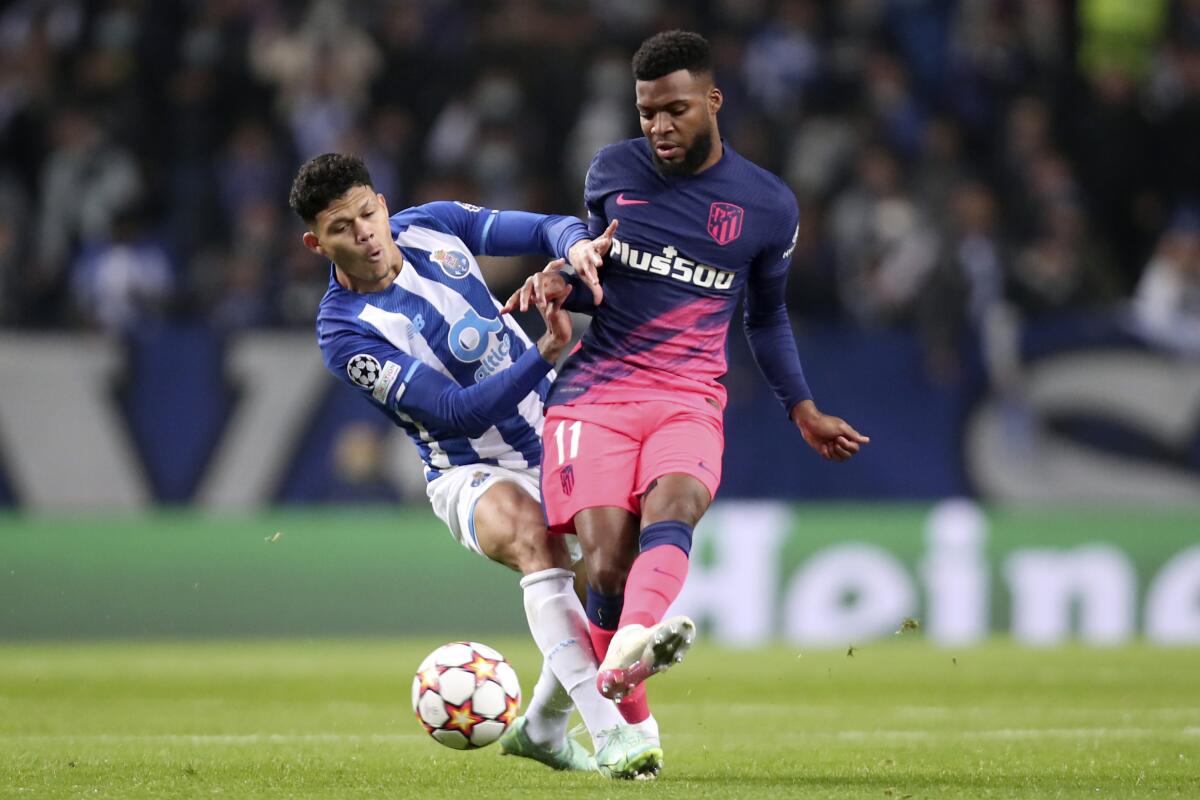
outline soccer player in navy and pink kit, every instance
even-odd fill
[[[785,182],[735,153],[719,136],[716,118],[723,96],[714,85],[708,43],[698,34],[672,30],[646,39],[633,58],[637,105],[645,138],[620,142],[598,151],[587,173],[585,196],[592,235],[620,221],[601,275],[602,300],[597,306],[579,277],[551,270],[532,277],[509,302],[510,307],[555,299],[572,286],[566,308],[594,315],[581,344],[563,366],[546,403],[542,475],[542,497],[551,531],[577,531],[584,550],[589,580],[587,609],[596,656],[604,659],[597,679],[602,694],[619,700],[625,718],[658,736],[640,682],[683,657],[695,632],[688,618],[662,619],[686,578],[693,529],[719,488],[726,390],[716,381],[726,372],[725,347],[728,327],[739,297],[745,297],[744,327],[756,362],[806,442],[828,460],[845,461],[869,440],[841,419],[818,412],[803,375],[785,305],[785,280],[798,230],[798,205]]]

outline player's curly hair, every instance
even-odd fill
[[[373,186],[369,173],[363,161],[356,156],[336,153],[326,153],[313,158],[303,164],[294,179],[289,195],[289,206],[307,223],[312,224],[319,213],[355,186]]]
[[[632,69],[635,80],[644,81],[654,80],[681,69],[685,69],[693,74],[712,73],[712,60],[709,44],[703,36],[693,32],[678,30],[671,30],[658,33],[644,40],[632,58]]]

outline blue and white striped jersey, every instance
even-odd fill
[[[536,253],[562,258],[573,243],[588,236],[584,225],[574,218],[494,211],[462,203],[436,202],[402,211],[390,218],[391,230],[405,264],[389,288],[375,293],[357,293],[339,286],[331,269],[330,285],[318,309],[317,333],[324,360],[333,374],[357,389],[410,435],[425,463],[427,480],[435,480],[443,470],[459,465],[483,464],[522,468],[540,465],[543,403],[555,374],[513,319],[498,312],[501,306],[484,282],[475,254],[508,255]],[[470,400],[469,404],[450,404],[447,399]]]

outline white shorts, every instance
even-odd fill
[[[515,468],[474,464],[450,468],[427,485],[426,492],[436,516],[445,523],[455,540],[465,547],[483,556],[474,528],[474,512],[478,501],[497,481],[510,481],[523,490],[540,505],[540,474],[537,468]],[[576,536],[570,535],[565,537],[572,564],[583,557]]]

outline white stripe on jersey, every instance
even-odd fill
[[[539,438],[543,437],[544,413],[543,403],[536,391],[527,395],[518,406],[518,412],[522,417],[535,431]],[[521,341],[527,349],[535,346],[532,341],[510,315],[500,315],[507,330]],[[557,376],[555,370],[550,370],[546,379],[553,383]],[[497,311],[503,307],[498,301],[493,298]]]
[[[532,392],[518,405],[518,412],[535,431],[539,438],[543,436],[544,417],[543,402],[536,392]],[[552,369],[547,377],[552,383],[555,378],[555,373]]]
[[[472,308],[464,297],[438,281],[427,278],[414,269],[401,270],[397,281],[404,289],[420,296],[433,305],[450,327]],[[481,459],[498,458],[515,452],[511,446],[493,425],[478,437],[469,438],[468,442]],[[435,358],[443,373],[458,383],[443,363],[454,355],[444,352],[449,349],[447,343],[425,343],[431,357]],[[509,368],[513,362],[510,354],[497,364],[496,371]],[[444,356],[434,352],[439,344],[443,348]],[[517,453],[520,463],[526,463]],[[427,362],[426,356],[417,356]],[[424,344],[425,339],[418,334]]]
[[[453,376],[430,345],[416,329],[409,317],[401,313],[387,311],[367,303],[360,312],[359,318],[376,328],[392,345],[453,380]],[[410,338],[409,331],[415,334]]]
[[[400,232],[395,239],[397,245],[421,250],[431,253],[441,249],[458,251],[466,256],[469,266],[469,273],[485,284],[482,273],[474,255],[464,242],[454,235],[415,225],[411,225],[405,230]]]
[[[432,437],[423,425],[403,412],[395,411],[397,417],[415,428],[421,440],[429,446],[429,451],[428,465],[439,470],[449,469],[452,465],[447,454]]]
[[[418,335],[410,338],[408,332],[415,331],[410,319],[402,313],[386,311],[367,303],[360,312],[359,318],[373,326],[392,344],[399,350],[413,356],[428,366],[453,379],[449,372],[440,361],[424,339]],[[428,445],[430,451],[428,461],[430,466],[439,469],[448,469],[451,465],[449,457],[437,440],[432,437],[424,426],[403,412],[393,409],[401,420],[415,428],[420,439]]]
[[[367,303],[359,314],[360,318],[374,327],[393,345],[459,384],[447,365],[447,360],[453,358],[447,342],[429,342],[404,313],[386,311]],[[451,325],[466,314],[472,307],[463,296],[439,281],[425,277],[414,264],[408,261],[395,280],[397,286],[424,299]],[[524,458],[492,425],[481,436],[468,438],[468,442],[480,459],[496,459],[501,466],[528,467]],[[418,228],[418,235],[409,238],[404,231],[396,240],[409,246],[415,244],[460,250],[466,254],[471,264],[471,271],[481,278],[477,264],[458,238]],[[518,413],[540,437],[543,426],[542,402],[536,391],[527,395],[518,406]],[[431,448],[430,464],[441,469],[449,466],[448,456],[438,442],[432,438],[424,428],[403,415],[418,428],[421,439]],[[525,333],[511,318],[501,316],[505,331],[528,347],[532,345]],[[496,365],[496,372],[512,366],[513,360],[511,353]],[[493,304],[498,310],[501,306],[493,296]]]

